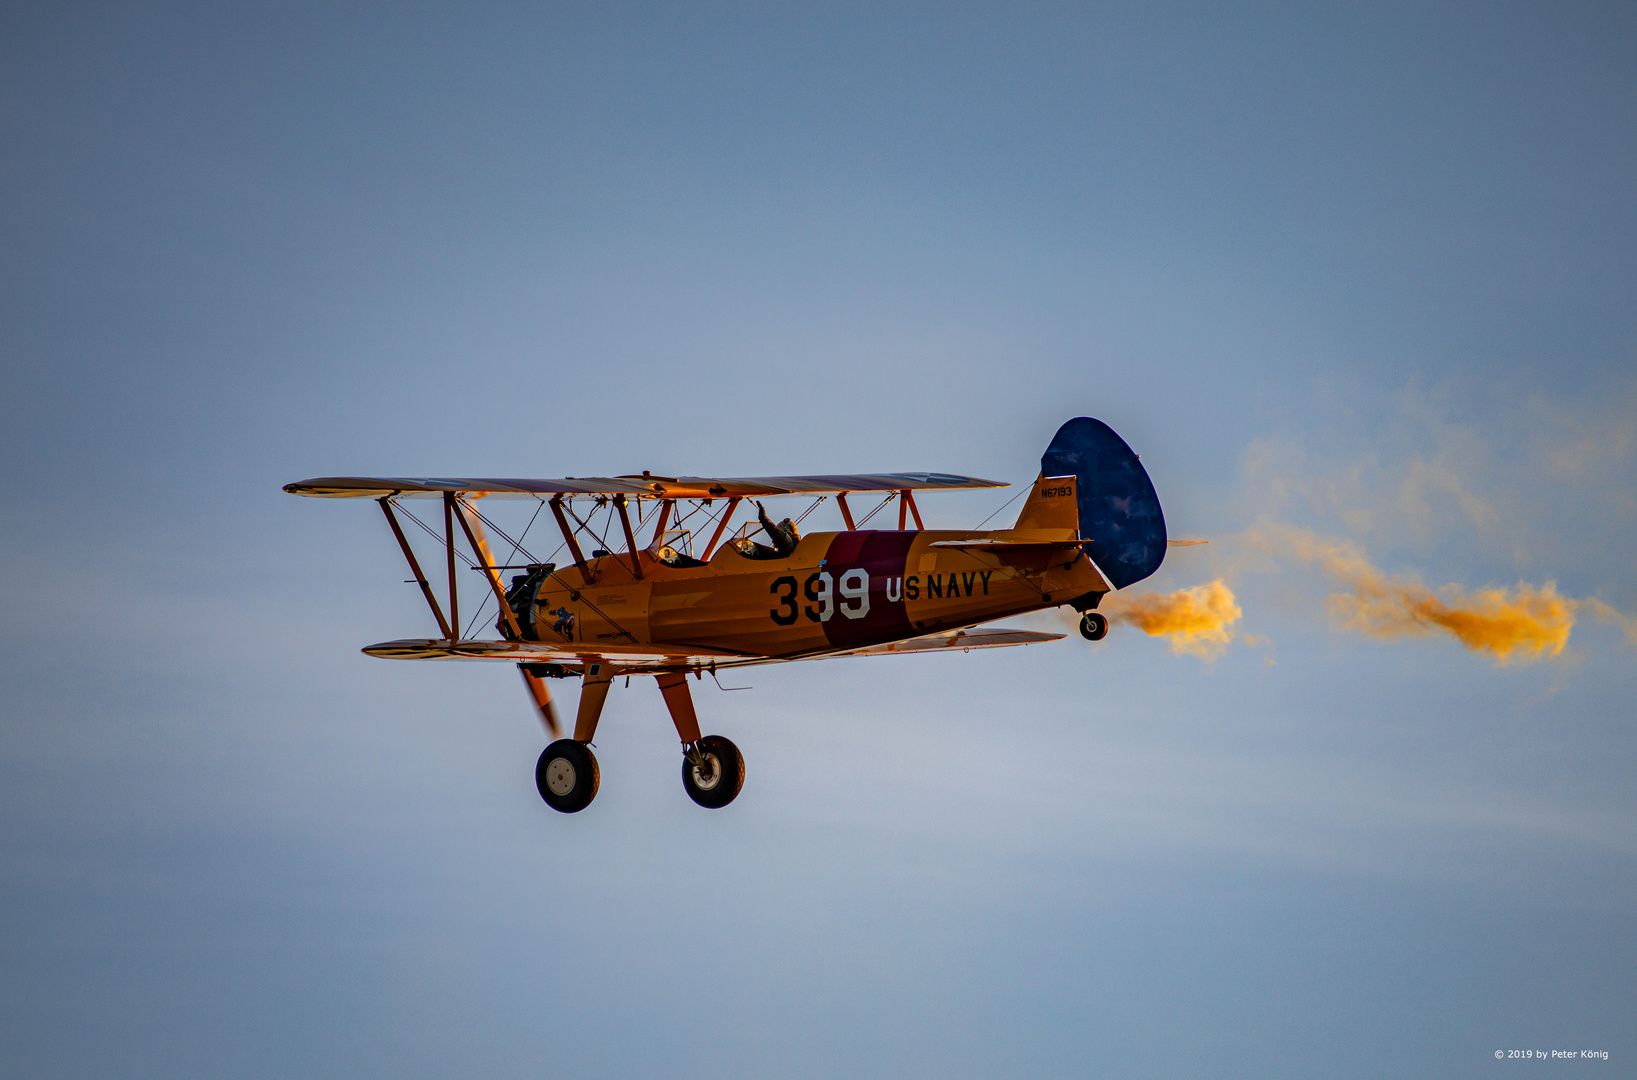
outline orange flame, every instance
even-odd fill
[[[1149,635],[1167,637],[1174,652],[1191,654],[1212,661],[1224,652],[1234,637],[1231,626],[1243,616],[1233,593],[1223,580],[1219,578],[1202,585],[1166,594],[1110,595],[1106,613],[1111,620],[1135,625]]]
[[[1514,589],[1486,588],[1470,591],[1452,583],[1435,591],[1417,581],[1391,577],[1370,563],[1361,548],[1350,542],[1324,539],[1304,530],[1288,526],[1252,534],[1265,547],[1285,551],[1314,564],[1351,592],[1331,594],[1327,603],[1333,615],[1344,627],[1385,639],[1442,632],[1449,633],[1469,649],[1491,653],[1499,665],[1557,657],[1566,646],[1579,608],[1589,606],[1600,615],[1608,608],[1599,601],[1579,601],[1559,594],[1553,581],[1537,587],[1521,581]]]

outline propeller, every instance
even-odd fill
[[[553,740],[561,738],[561,727],[545,679],[531,674],[520,665],[518,669],[534,701],[545,727]]]
[[[520,664],[518,669],[541,717],[543,723],[550,736],[555,740],[561,736],[561,726],[554,708],[551,695],[544,679],[530,673]],[[470,528],[472,537],[476,542],[479,554],[486,565],[492,567],[496,565],[496,561],[486,539],[486,535],[475,513],[467,513],[468,508],[463,501],[457,499],[457,508]]]

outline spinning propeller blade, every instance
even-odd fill
[[[553,740],[561,737],[561,727],[554,708],[551,695],[544,679],[533,675],[519,666],[519,671],[531,695],[545,727]],[[469,513],[463,501],[457,506],[473,532],[472,537],[476,542],[481,557],[487,566],[495,566],[496,562],[476,513]]]
[[[467,506],[463,500],[457,500],[457,508],[471,529],[473,537],[476,541],[481,556],[487,565],[492,566],[496,565],[496,561],[486,539],[486,535],[482,527],[480,520],[475,512],[468,512],[471,508]]]
[[[544,679],[530,674],[520,666],[519,670],[539,712],[542,720],[550,736],[554,740],[561,737],[561,728],[554,708],[549,690]]]

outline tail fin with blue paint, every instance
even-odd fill
[[[1063,518],[1062,512],[1041,499],[1062,486],[1049,484],[1050,479],[1073,477],[1078,534],[1082,548],[1108,583],[1118,590],[1152,575],[1164,560],[1167,542],[1165,523],[1157,492],[1137,456],[1117,433],[1099,420],[1079,416],[1062,425],[1041,459],[1041,477],[1020,515],[1017,528],[1039,527],[1047,523],[1041,517]]]

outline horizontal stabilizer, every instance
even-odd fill
[[[1054,540],[981,538],[966,540],[936,541],[928,545],[929,548],[947,548],[995,551],[999,553],[1038,549],[1039,550],[1070,549],[1078,548],[1080,542],[1073,538]]]
[[[1054,565],[1060,565],[1065,569],[1084,556],[1081,542],[1072,530],[1052,528],[1020,528],[956,540],[936,541],[928,545],[929,549],[951,549],[974,556],[982,553],[1027,573],[1039,573]],[[1097,591],[1106,591],[1106,579],[1093,562],[1092,569],[1097,571],[1101,586]]]

